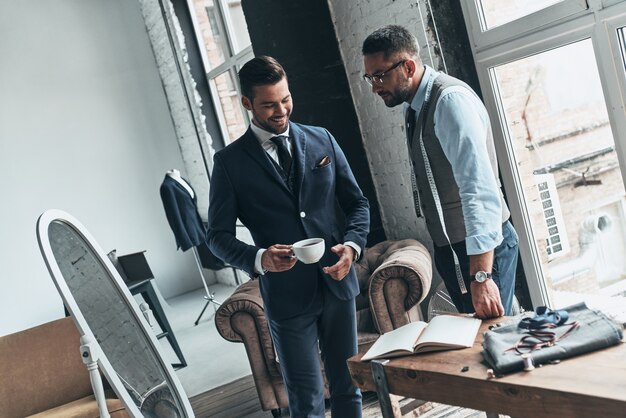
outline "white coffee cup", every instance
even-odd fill
[[[311,264],[315,263],[321,259],[325,251],[325,242],[323,238],[311,238],[303,240],[297,242],[292,245],[292,249],[295,256],[298,260],[305,264]]]

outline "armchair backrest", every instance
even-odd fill
[[[0,337],[0,375],[3,382],[0,386],[0,414],[4,417],[20,417],[29,416],[80,399],[93,393],[87,370],[80,357],[80,335],[72,319],[67,317],[16,333]]]

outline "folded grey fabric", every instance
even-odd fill
[[[568,325],[577,320],[580,326],[554,345],[535,350],[530,353],[535,365],[543,364],[597,350],[618,344],[622,340],[623,330],[621,326],[610,319],[603,313],[589,309],[583,302],[563,309],[569,313]],[[524,363],[522,357],[513,350],[507,351],[510,347],[514,347],[521,338],[528,334],[526,329],[519,328],[517,321],[515,323],[488,331],[484,334],[483,349],[483,357],[487,364],[498,374],[502,374],[524,370]],[[556,333],[557,337],[561,337],[570,327],[565,324],[549,330]]]

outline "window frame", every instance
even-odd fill
[[[490,115],[496,150],[504,188],[507,193],[509,206],[520,240],[520,256],[526,275],[530,296],[534,307],[549,304],[548,292],[538,253],[535,249],[535,239],[532,232],[530,217],[522,193],[522,184],[517,172],[503,108],[499,98],[497,82],[495,76],[495,67],[584,39],[591,39],[615,144],[622,179],[626,179],[626,78],[625,64],[616,30],[626,26],[626,0],[592,0],[567,3],[585,6],[584,10],[571,10],[560,3],[487,31],[483,31],[478,16],[477,0],[460,0],[471,45],[477,73],[485,104]]]
[[[479,49],[492,47],[499,44],[518,38],[556,21],[564,21],[573,18],[588,10],[587,0],[565,0],[507,23],[488,29],[485,28],[480,6],[481,0],[462,0],[462,5],[463,11],[468,29],[471,28],[470,34],[470,38],[473,48]],[[472,5],[468,5],[471,1]]]
[[[229,0],[213,0],[217,11],[217,24],[223,35],[222,44],[224,55],[224,61],[216,67],[212,68],[207,57],[206,50],[194,7],[194,0],[187,0],[187,6],[189,10],[193,24],[195,39],[201,52],[202,60],[212,101],[219,124],[221,135],[222,147],[231,142],[221,103],[219,94],[213,86],[213,80],[228,70],[231,74],[237,94],[241,95],[241,89],[237,75],[238,71],[242,65],[254,57],[252,45],[250,45],[235,54],[234,41],[232,31],[232,26],[225,12],[224,2]],[[248,113],[241,103],[239,103],[245,124],[250,124],[250,119]]]

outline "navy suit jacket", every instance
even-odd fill
[[[343,153],[333,137],[326,129],[290,122],[296,196],[289,188],[250,128],[241,138],[215,154],[210,191],[208,242],[213,253],[221,259],[255,277],[254,266],[257,250],[276,244],[290,244],[303,239],[316,237],[325,238],[326,251],[319,263],[308,265],[298,262],[289,271],[277,273],[269,272],[260,277],[260,287],[267,315],[273,319],[281,319],[295,316],[309,307],[323,281],[340,300],[353,299],[360,292],[354,267],[342,281],[336,281],[322,272],[321,267],[334,265],[339,258],[329,250],[334,245],[348,241],[356,243],[363,253],[369,228],[369,204],[359,188]],[[235,227],[237,218],[249,229],[255,245],[249,245],[235,238]],[[345,222],[341,225],[336,215],[336,201],[345,214]],[[327,155],[331,163],[321,167],[317,164]]]
[[[160,187],[160,193],[168,222],[175,236],[177,247],[185,251],[206,242],[206,231],[200,216],[197,210],[195,192],[193,198],[183,186],[169,176],[166,175]]]

